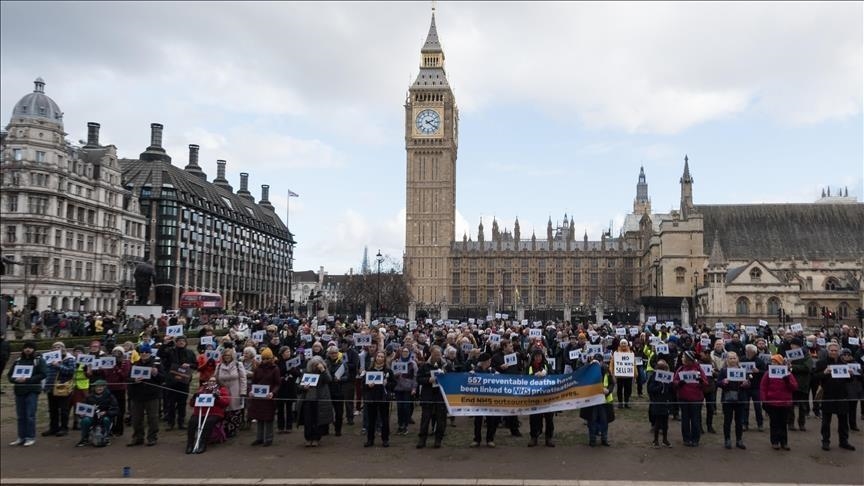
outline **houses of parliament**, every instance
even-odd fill
[[[455,317],[497,312],[538,316],[572,318],[593,315],[598,307],[631,322],[651,314],[662,320],[713,322],[718,319],[753,324],[758,321],[818,323],[856,321],[856,313],[864,304],[864,205],[845,195],[827,195],[809,204],[754,204],[705,205],[694,203],[694,179],[687,156],[683,161],[678,209],[661,214],[653,212],[644,169],[639,170],[633,207],[616,236],[611,228],[597,241],[589,241],[587,234],[577,237],[572,215],[554,226],[550,217],[544,234],[522,234],[517,217],[510,229],[503,229],[496,220],[479,223],[476,241],[455,235],[456,179],[459,111],[445,72],[445,54],[439,39],[434,14],[421,54],[419,74],[408,90],[405,106],[406,182],[406,233],[404,265],[416,307]]]

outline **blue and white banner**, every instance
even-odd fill
[[[599,364],[591,363],[570,374],[541,377],[524,375],[453,373],[440,374],[437,378],[450,415],[457,416],[476,416],[487,415],[500,416],[523,415],[576,409],[605,403],[601,378],[601,369]]]

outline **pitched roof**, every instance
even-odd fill
[[[708,266],[721,266],[726,264],[726,259],[719,241],[717,234],[715,233],[714,239],[712,245],[710,256],[708,262]]]
[[[792,257],[814,259],[837,259],[860,258],[864,253],[864,239],[861,232],[864,227],[864,203],[835,205],[811,204],[700,205],[695,209],[704,216],[704,235],[716,235],[728,260],[766,260]],[[705,237],[703,245],[705,254],[710,254],[712,241]]]
[[[142,186],[150,186],[152,198],[171,198],[169,194],[163,195],[164,189],[174,189],[176,199],[184,205],[196,208],[204,212],[216,215],[253,228],[259,229],[278,237],[290,239],[293,244],[293,236],[279,217],[273,210],[251,202],[232,192],[217,186],[163,160],[154,160],[146,161],[131,159],[119,159],[120,165],[123,173],[124,185],[132,185],[134,194],[140,195]]]
[[[425,43],[421,50],[422,53],[431,52],[442,52],[441,44],[440,44],[437,32],[434,13],[433,12],[430,26]]]

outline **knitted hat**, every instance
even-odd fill
[[[107,386],[107,382],[103,379],[99,379],[91,383],[91,386],[94,387],[103,386]]]
[[[266,360],[273,359],[273,353],[271,349],[269,348],[264,348],[261,352],[261,358],[262,360]]]
[[[139,345],[138,350],[139,353],[150,353],[152,352],[151,347],[150,345],[145,343],[146,344],[143,344]]]
[[[782,365],[784,362],[784,358],[781,354],[775,354],[771,356],[771,362],[774,364],[778,365]]]
[[[688,358],[691,361],[696,361],[696,357],[695,353],[691,350],[688,350],[684,352],[684,356]]]

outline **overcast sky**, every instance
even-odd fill
[[[475,239],[479,220],[496,217],[504,228],[518,215],[523,235],[545,234],[546,221],[573,214],[577,230],[596,240],[611,221],[615,234],[632,206],[640,164],[644,164],[654,211],[665,212],[677,205],[684,154],[689,154],[696,203],[813,202],[825,186],[842,187],[861,200],[864,165],[862,105],[864,63],[861,2],[601,3],[438,2],[437,25],[461,116],[457,185],[457,240],[466,231]],[[17,100],[32,90],[36,76],[46,79],[46,91],[61,107],[69,140],[85,139],[87,121],[102,123],[102,143],[115,144],[122,157],[136,157],[149,144],[149,123],[165,124],[164,144],[176,165],[185,166],[190,142],[201,145],[201,164],[212,180],[216,159],[226,159],[229,182],[237,189],[241,170],[249,173],[252,192],[258,199],[261,184],[271,184],[271,200],[284,220],[289,188],[302,197],[291,199],[289,226],[298,240],[295,269],[317,269],[320,264],[334,274],[359,266],[364,247],[400,258],[404,247],[405,170],[404,97],[417,71],[430,17],[430,2],[333,3],[129,2],[3,2],[0,6],[0,115],[5,125]]]

